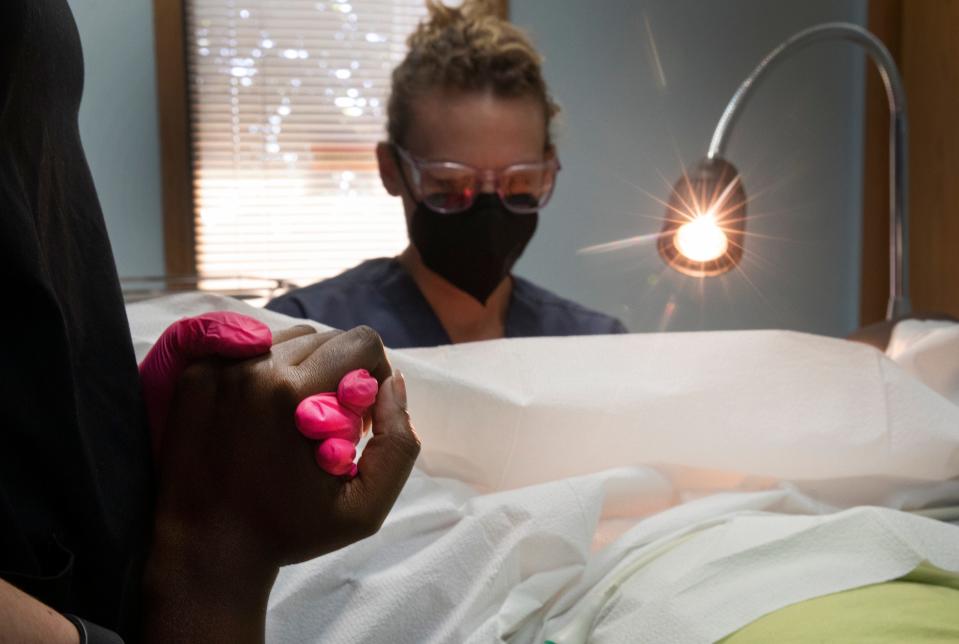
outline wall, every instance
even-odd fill
[[[152,0],[68,0],[79,29],[84,53],[85,87],[80,113],[80,127],[83,144],[99,195],[120,276],[163,274],[163,243],[157,117]]]
[[[558,146],[564,166],[553,203],[543,213],[541,227],[517,271],[559,293],[621,317],[634,331],[780,327],[841,336],[857,326],[862,130],[863,56],[849,44],[823,43],[786,61],[757,93],[733,134],[727,156],[740,168],[751,197],[748,247],[742,271],[701,282],[664,270],[652,244],[601,255],[578,255],[581,247],[658,231],[664,211],[655,199],[665,199],[682,166],[702,157],[716,120],[738,83],[767,51],[799,29],[825,20],[865,22],[864,0],[806,0],[790,2],[758,0],[600,0],[511,0],[511,19],[531,32],[546,58],[547,79],[564,108]],[[121,276],[162,273],[162,229],[151,1],[147,0],[70,0],[84,41],[87,75],[80,129],[100,195]]]
[[[665,209],[655,200],[666,200],[683,164],[702,158],[719,115],[740,81],[767,52],[792,33],[819,22],[842,20],[865,24],[866,6],[861,0],[804,0],[800,2],[672,0],[647,1],[511,0],[511,20],[530,31],[546,59],[546,78],[564,110],[558,140],[563,167],[554,200],[542,215],[540,229],[517,271],[552,290],[621,317],[633,331],[720,329],[777,327],[840,335],[856,327],[858,315],[859,254],[864,57],[851,45],[824,42],[785,61],[756,93],[734,132],[726,156],[740,168],[750,197],[747,248],[742,270],[701,282],[664,269],[652,243],[600,255],[577,255],[581,247],[659,231]]]

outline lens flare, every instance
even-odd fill
[[[727,161],[718,158],[703,160],[686,171],[673,187],[657,246],[659,253],[666,265],[688,276],[700,278],[721,275],[736,267],[742,258],[747,200],[738,171]]]
[[[688,259],[697,262],[706,262],[718,259],[726,253],[729,245],[728,238],[719,226],[713,213],[707,212],[680,226],[675,234],[675,244],[678,251]]]

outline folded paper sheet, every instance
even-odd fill
[[[850,342],[781,331],[750,331],[510,340],[404,352],[396,360],[410,376],[414,415],[426,447],[421,466],[433,473],[461,478],[487,489],[506,489],[622,465],[651,464],[678,465],[793,480],[813,480],[873,476],[937,481],[959,475],[959,409],[874,349]]]
[[[921,320],[906,320],[896,325],[887,351],[887,355],[928,386],[959,406],[959,324],[946,321]]]
[[[504,490],[620,466],[658,464],[689,480],[690,487],[722,488],[746,478],[811,482],[850,478],[907,482],[942,481],[959,476],[959,408],[875,349],[846,341],[786,331],[745,331],[519,339],[390,352],[390,360],[407,375],[412,417],[424,443],[419,466],[430,474],[462,480],[484,491]],[[131,305],[129,316],[139,356],[169,323],[183,316],[216,309],[236,310],[256,317],[275,329],[303,322],[214,296],[184,295]],[[959,362],[935,372],[938,379],[959,381]],[[859,503],[878,502],[864,488]],[[959,347],[959,333],[953,334],[952,347]]]

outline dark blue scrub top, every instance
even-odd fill
[[[311,319],[338,329],[348,329],[360,325],[368,325],[380,334],[386,346],[393,348],[426,347],[452,344],[447,333],[411,277],[395,258],[381,258],[367,261],[335,277],[288,293],[270,302],[266,308],[294,317]],[[564,299],[521,278],[515,277],[505,325],[505,337],[560,336],[627,333],[627,329],[619,320]]]

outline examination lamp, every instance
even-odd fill
[[[907,130],[905,97],[901,78],[890,53],[877,37],[857,25],[845,23],[826,23],[799,32],[771,51],[741,84],[727,105],[716,127],[705,158],[689,170],[677,181],[671,194],[663,227],[658,239],[658,250],[665,263],[683,274],[698,277],[714,276],[727,272],[740,263],[744,251],[746,220],[746,195],[738,170],[723,157],[731,129],[747,99],[766,73],[789,54],[813,42],[836,39],[850,41],[864,47],[878,68],[884,84],[890,113],[889,145],[890,149],[890,295],[886,316],[888,320],[907,314],[910,308],[906,279],[907,191]]]

